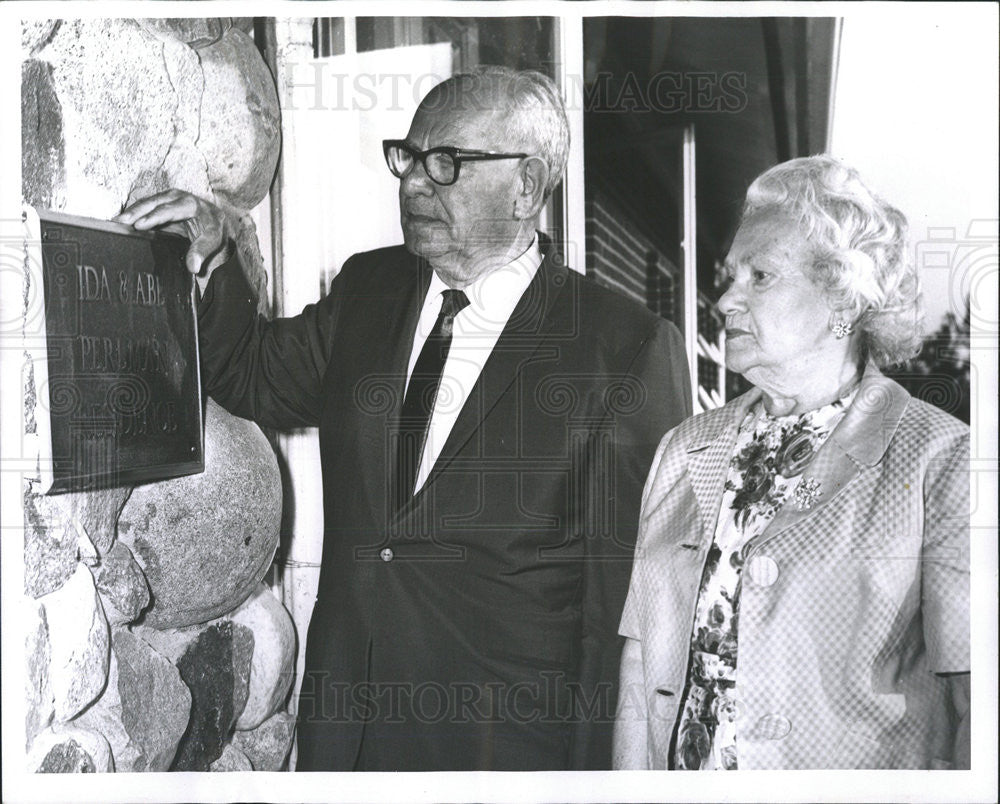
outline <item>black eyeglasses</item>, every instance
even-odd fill
[[[402,140],[383,140],[383,151],[389,170],[398,178],[402,178],[412,167],[417,159],[421,162],[429,178],[437,184],[447,186],[455,183],[459,176],[461,165],[464,161],[480,161],[523,158],[530,156],[525,153],[504,153],[489,151],[469,150],[448,146],[439,146],[423,151],[415,149]]]

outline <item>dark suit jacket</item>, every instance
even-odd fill
[[[505,328],[425,485],[401,511],[389,505],[396,424],[417,317],[430,277],[430,267],[398,246],[353,256],[343,267],[326,298],[294,317],[269,322],[255,315],[256,304],[235,260],[215,272],[199,308],[203,375],[208,392],[232,412],[271,427],[319,426],[325,511],[324,548],[318,595],[307,638],[306,670],[299,702],[299,769],[589,769],[609,767],[621,640],[616,634],[629,577],[642,486],[660,436],[689,414],[689,384],[681,338],[670,322],[566,269],[558,254],[548,253]]]

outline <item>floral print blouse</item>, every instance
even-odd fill
[[[854,392],[824,407],[799,415],[777,417],[767,414],[761,402],[752,407],[741,424],[729,468],[718,525],[703,573],[692,633],[688,677],[674,743],[673,768],[690,770],[737,769],[736,746],[740,706],[736,680],[741,573],[748,543],[762,532],[787,500],[806,508],[817,491],[816,482],[803,474],[810,460],[842,418],[854,397]]]

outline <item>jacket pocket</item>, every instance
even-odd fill
[[[828,767],[834,769],[851,769],[874,768],[879,767],[879,759],[883,751],[882,744],[856,731],[848,729],[838,743]]]
[[[950,762],[933,758],[929,760],[918,753],[901,746],[883,743],[872,739],[855,730],[848,730],[837,745],[830,767],[840,769],[886,769],[903,770],[926,769],[948,769],[952,767]]]

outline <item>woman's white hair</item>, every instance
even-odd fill
[[[546,162],[549,174],[545,189],[546,198],[552,193],[562,179],[568,156],[570,138],[568,122],[562,97],[554,81],[542,73],[531,70],[516,70],[505,66],[483,65],[465,73],[456,74],[431,90],[421,103],[422,107],[433,109],[448,105],[461,109],[493,113],[503,139],[512,149],[529,150]]]
[[[743,220],[763,211],[775,211],[797,221],[813,251],[812,278],[825,291],[836,316],[851,322],[861,337],[862,358],[874,361],[881,368],[901,363],[918,353],[922,342],[923,313],[919,279],[908,251],[906,218],[901,212],[872,193],[861,180],[856,170],[826,154],[785,161],[762,174],[748,188],[743,214]]]

